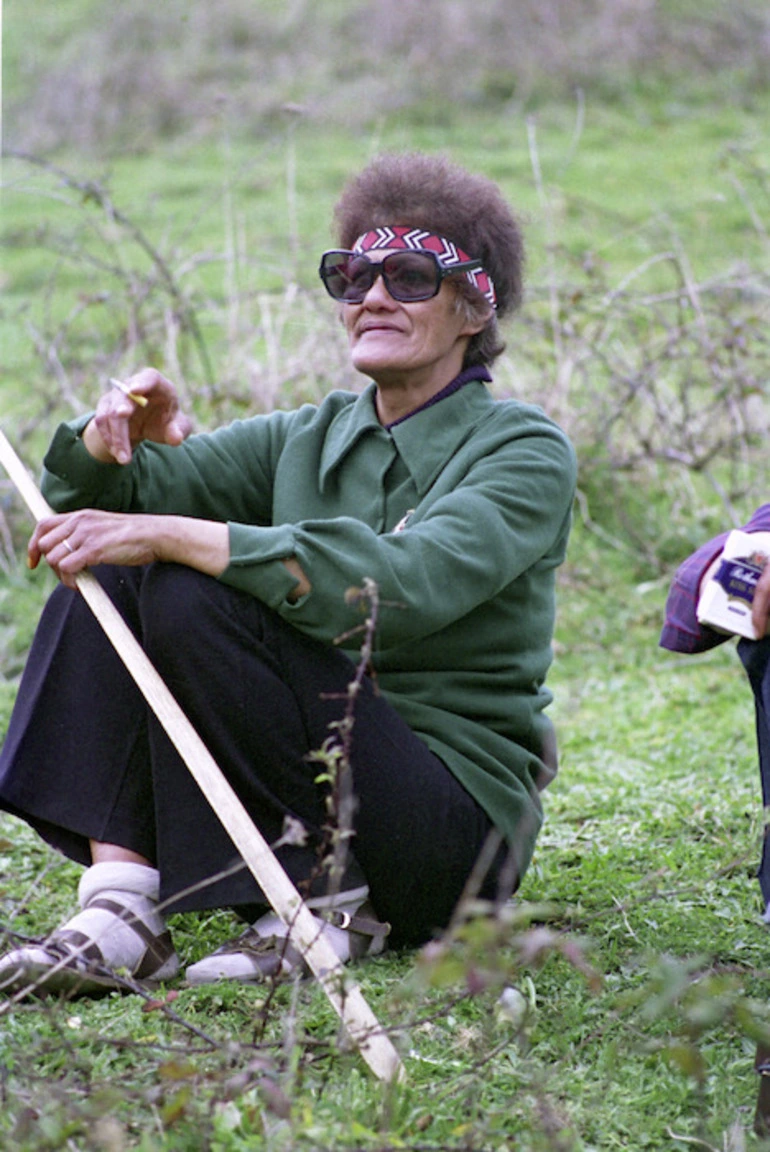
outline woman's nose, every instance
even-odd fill
[[[384,277],[380,268],[373,283],[366,293],[361,303],[370,306],[380,306],[385,305],[390,306],[395,303],[386,286]]]

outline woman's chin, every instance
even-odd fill
[[[403,370],[402,366],[390,356],[385,355],[365,354],[358,356],[354,354],[351,358],[352,364],[356,371],[374,379],[385,378],[394,375],[399,375]]]

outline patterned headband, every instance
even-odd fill
[[[437,234],[420,229],[400,226],[384,226],[367,231],[356,240],[353,246],[353,251],[361,253],[379,249],[401,249],[431,252],[437,257],[443,268],[450,268],[457,264],[471,261],[471,257],[451,241]],[[492,306],[496,308],[496,295],[493,280],[483,268],[465,272],[466,279],[483,294]]]

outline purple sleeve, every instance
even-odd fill
[[[677,652],[694,653],[705,651],[725,641],[729,637],[697,622],[696,610],[701,581],[707,569],[723,548],[728,533],[722,533],[699,548],[682,563],[675,574],[670,587],[666,605],[665,621],[659,642],[660,646]],[[749,522],[741,529],[749,532],[770,530],[770,504],[765,504],[755,511]]]

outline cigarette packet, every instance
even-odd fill
[[[759,639],[752,624],[751,611],[756,585],[770,557],[770,532],[748,532],[733,530],[728,534],[723,551],[713,566],[709,577],[705,582],[696,610],[698,621],[723,633],[739,635],[751,639]]]

